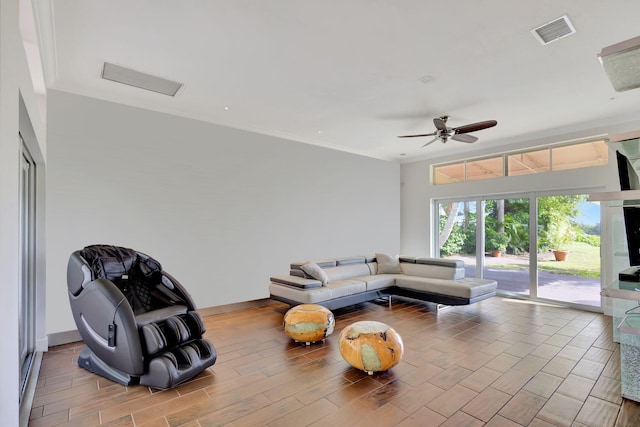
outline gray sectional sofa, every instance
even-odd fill
[[[292,305],[307,303],[319,304],[329,309],[335,309],[380,298],[389,298],[390,304],[392,295],[407,297],[445,305],[467,305],[496,295],[497,282],[490,280],[465,277],[464,262],[457,260],[430,258],[419,258],[406,256],[394,257],[384,254],[312,261],[296,262],[291,264],[289,275],[271,277],[270,290],[270,298]]]

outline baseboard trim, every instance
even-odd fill
[[[56,333],[48,334],[48,343],[49,347],[52,347],[60,345],[67,344],[73,342],[81,341],[82,339],[78,330],[70,330],[72,331],[67,331]]]
[[[226,313],[240,310],[250,308],[263,307],[272,304],[277,303],[269,298],[264,298],[266,299],[261,299],[218,306],[203,308],[198,309],[199,314],[204,317],[205,316]]]
[[[276,301],[267,298],[218,306],[197,309],[199,313],[202,317],[206,316],[231,312],[249,308],[261,307],[276,303]],[[63,332],[53,333],[48,335],[48,346],[50,347],[81,341],[82,339],[78,330],[72,330]]]
[[[48,337],[43,338],[45,339],[36,340],[35,350],[39,352],[46,351],[47,351],[49,346],[48,341]]]

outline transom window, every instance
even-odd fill
[[[608,164],[608,148],[605,140],[596,140],[587,142],[549,146],[526,151],[496,155],[479,159],[473,159],[433,166],[433,184],[437,185],[460,182],[483,180],[509,176],[514,176],[580,168],[595,166],[602,166]]]

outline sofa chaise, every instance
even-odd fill
[[[468,305],[491,297],[496,294],[497,282],[492,280],[465,277],[464,262],[457,260],[376,254],[375,256],[365,256],[298,262],[291,263],[289,275],[270,277],[270,298],[290,305],[305,304],[318,304],[331,310],[381,298],[388,298],[391,305],[391,295],[407,297],[444,305]]]

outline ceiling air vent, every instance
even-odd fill
[[[171,96],[175,96],[180,89],[182,88],[183,84],[145,73],[133,70],[128,68],[105,62],[102,71],[102,78],[108,80],[139,88]]]
[[[576,32],[567,15],[561,17],[547,23],[531,31],[534,36],[543,46],[553,42],[570,35]]]

